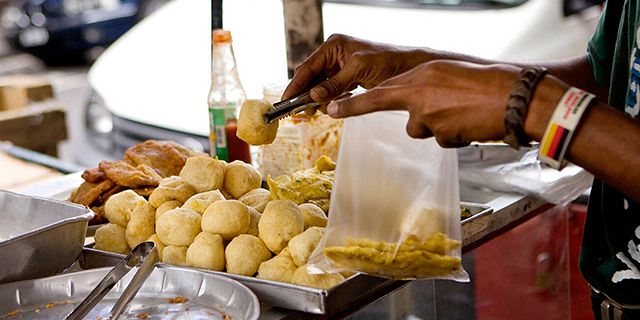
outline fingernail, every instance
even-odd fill
[[[334,101],[333,101],[329,103],[327,107],[327,114],[333,117],[338,115],[338,103]]]
[[[318,97],[322,99],[327,97],[328,93],[328,91],[323,87],[321,86],[314,89],[315,93]]]

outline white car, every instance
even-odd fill
[[[173,0],[130,30],[100,56],[89,72],[89,81],[95,93],[88,106],[86,115],[88,131],[99,146],[108,150],[111,157],[118,158],[126,147],[147,138],[170,139],[204,150],[208,148],[207,96],[210,84],[211,1],[195,0]],[[499,59],[535,60],[566,57],[585,54],[587,42],[595,27],[601,8],[587,1],[563,0],[325,0],[322,9],[325,38],[334,33],[342,33],[372,40],[404,45],[425,46]],[[249,98],[261,98],[263,85],[287,80],[285,35],[282,0],[233,0],[223,2],[224,28],[231,31],[241,80]]]

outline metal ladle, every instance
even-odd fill
[[[83,319],[95,306],[113,287],[119,280],[142,261],[142,263],[126,288],[114,305],[109,315],[109,319],[115,319],[122,314],[128,304],[135,296],[145,281],[154,269],[156,264],[159,260],[159,254],[154,242],[143,242],[138,245],[119,263],[115,266],[110,271],[91,292],[66,318],[66,320],[74,320]]]

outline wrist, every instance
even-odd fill
[[[551,76],[547,76],[540,81],[532,97],[527,117],[525,118],[524,127],[525,134],[534,141],[541,141],[548,123],[554,111],[557,104],[568,88],[567,86]]]

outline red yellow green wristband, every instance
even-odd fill
[[[567,163],[564,159],[574,133],[586,108],[590,105],[595,96],[592,94],[581,89],[573,87],[568,89],[560,100],[548,124],[541,142],[538,154],[538,158],[542,163],[546,164],[555,169],[559,170]]]

